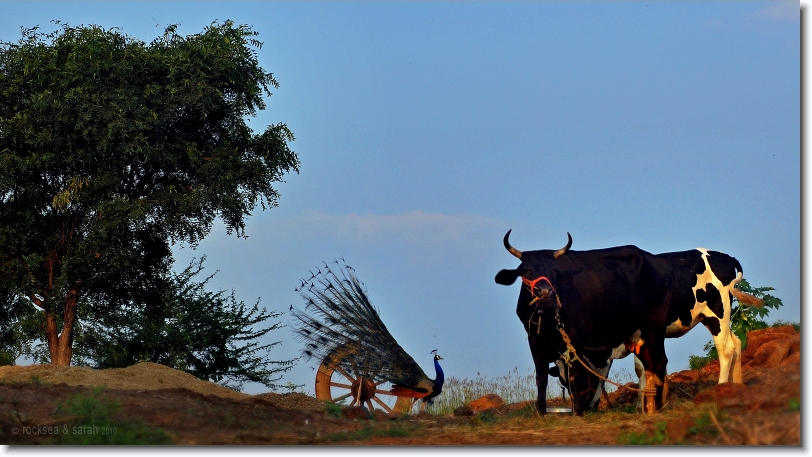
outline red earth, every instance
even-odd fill
[[[119,370],[92,370],[87,368],[46,366],[0,367],[0,444],[119,443],[226,444],[417,445],[602,445],[633,444],[732,445],[755,444],[800,446],[800,334],[790,326],[749,333],[748,347],[743,356],[744,384],[718,384],[718,363],[669,375],[670,396],[667,407],[653,415],[641,415],[634,411],[635,394],[621,389],[602,401],[600,409],[580,417],[551,414],[539,416],[529,402],[499,406],[471,416],[434,416],[424,413],[408,416],[351,419],[342,415],[340,408],[330,407],[304,394],[263,394],[253,396],[236,392],[160,365],[146,363]]]

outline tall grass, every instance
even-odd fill
[[[508,404],[536,399],[535,368],[528,368],[525,375],[520,373],[518,367],[504,375],[491,378],[480,375],[473,379],[451,376],[445,380],[441,395],[435,398],[433,404],[426,407],[429,413],[437,415],[451,414],[456,408],[465,405],[487,394],[497,394]],[[637,382],[636,376],[621,366],[621,368],[610,371],[609,380],[623,384],[630,382]],[[557,379],[549,378],[546,396],[549,399],[562,397],[562,389]],[[605,383],[607,392],[612,392],[617,389],[613,384]]]
[[[498,394],[507,404],[523,401],[536,399],[535,369],[528,369],[525,375],[520,374],[517,367],[505,375],[492,378],[480,375],[473,379],[451,376],[445,380],[441,395],[434,399],[434,403],[428,407],[427,411],[433,414],[451,414],[454,409],[467,404],[486,394]]]

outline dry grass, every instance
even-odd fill
[[[442,393],[427,410],[431,413],[436,415],[451,414],[454,409],[467,404],[486,394],[497,394],[508,404],[536,399],[537,391],[534,368],[528,368],[525,375],[520,373],[518,367],[504,375],[491,378],[480,375],[473,379],[451,376],[445,380]],[[609,379],[617,383],[638,382],[637,376],[622,367],[610,372]],[[562,397],[562,389],[557,379],[549,378],[546,398],[551,399]],[[606,382],[607,392],[613,392],[618,388]]]
[[[48,365],[6,366],[0,367],[0,382],[6,383],[65,384],[71,386],[104,386],[110,389],[128,389],[140,391],[168,388],[184,388],[195,392],[239,400],[253,397],[208,381],[203,381],[187,373],[154,363],[145,362],[121,369],[98,370],[85,367],[65,367]]]

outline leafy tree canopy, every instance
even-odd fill
[[[101,368],[121,368],[145,361],[157,363],[190,373],[201,379],[216,382],[239,391],[245,382],[257,382],[276,390],[282,373],[292,368],[294,360],[273,360],[269,355],[278,342],[262,344],[261,339],[270,332],[281,327],[279,323],[270,322],[282,314],[259,308],[259,301],[250,307],[224,291],[209,292],[205,288],[212,275],[199,282],[194,279],[202,270],[205,257],[198,262],[190,264],[183,272],[173,275],[157,298],[160,302],[149,307],[146,313],[144,303],[124,303],[114,313],[84,320],[78,333],[74,360],[79,359],[79,364]]]
[[[284,123],[272,125],[258,135],[247,126],[245,118],[266,107],[263,99],[278,82],[258,65],[256,32],[228,21],[206,27],[202,33],[180,37],[174,25],[148,44],[113,29],[106,30],[96,26],[73,27],[62,24],[52,34],[24,28],[20,41],[0,43],[0,275],[10,280],[12,293],[26,298],[42,311],[52,364],[69,365],[78,302],[84,299],[102,313],[116,302],[146,294],[164,279],[171,263],[171,244],[179,241],[195,245],[210,232],[214,218],[222,218],[230,232],[244,237],[245,218],[259,203],[263,209],[277,205],[279,195],[272,185],[293,169],[298,172],[299,160],[287,144],[295,138]]]

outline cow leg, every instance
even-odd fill
[[[573,407],[573,415],[579,416],[583,416],[585,410],[597,390],[591,389],[590,381],[597,381],[598,378],[590,374],[580,363],[576,362],[570,367],[569,374],[569,383],[570,391]]]
[[[739,363],[738,372],[741,377],[740,358],[737,353],[740,352],[741,343],[729,329],[723,328],[718,334],[713,336],[719,359],[720,364],[719,383],[724,383],[729,381],[731,367],[737,362]],[[738,343],[738,352],[737,350],[737,344]]]
[[[536,405],[538,413],[542,415],[546,415],[546,395],[549,371],[549,362],[544,360],[541,348],[537,347],[537,340],[536,335],[528,335],[529,344],[535,367],[536,373],[537,397]]]
[[[638,388],[642,390],[645,389],[646,381],[645,370],[642,363],[638,357],[639,356],[634,355],[634,365],[635,373],[639,380],[638,384]],[[639,392],[639,401],[638,410],[644,411],[645,400],[643,392]]]
[[[643,409],[646,414],[651,414],[655,413],[664,407],[667,399],[668,391],[666,372],[667,359],[664,348],[664,339],[662,336],[648,335],[647,342],[642,348],[639,356],[645,369],[645,378],[646,387],[654,389],[654,396],[646,395]]]
[[[719,358],[720,364],[719,384],[730,381],[730,373],[732,368],[733,376],[732,383],[743,383],[741,368],[741,341],[733,332],[728,329],[722,328],[718,335],[714,336],[714,340]]]
[[[741,341],[735,334],[731,332],[732,339],[734,344],[733,369],[732,375],[733,383],[737,383],[742,384],[743,382],[742,370],[741,361]]]
[[[600,378],[590,375],[590,386],[596,383],[595,389],[595,393],[593,397],[587,406],[590,409],[596,409],[604,390],[604,385]],[[607,362],[606,366],[602,368],[598,368],[598,373],[604,378],[608,378],[608,376],[613,360],[610,358]]]

